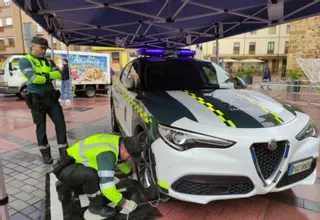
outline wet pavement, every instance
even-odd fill
[[[51,170],[51,166],[43,164],[36,144],[35,129],[30,112],[24,102],[14,97],[6,97],[0,96],[0,156],[2,160],[7,192],[10,198],[9,209],[10,219],[16,220],[33,219],[44,219],[45,199],[45,174]],[[225,220],[230,219],[234,220],[264,219],[268,220],[287,219],[297,219],[301,220],[308,219],[320,220],[320,166],[318,161],[317,172],[317,182],[311,186],[299,186],[287,191],[243,199],[230,200],[213,202],[206,205],[200,205],[174,200],[159,205],[158,209],[163,214],[162,220],[195,220],[199,219],[212,220]],[[103,132],[111,132],[109,98],[105,96],[100,96],[93,99],[75,98],[72,106],[63,106],[68,132],[68,141],[70,145],[83,138],[92,134]],[[54,158],[58,158],[57,144],[55,140],[55,132],[53,122],[48,117],[47,132]],[[320,131],[320,108],[309,106],[299,106],[310,114],[317,124]]]

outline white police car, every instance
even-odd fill
[[[309,116],[291,105],[279,102],[259,92],[242,89],[235,89],[235,80],[223,69],[214,63],[192,58],[196,52],[189,50],[140,49],[138,52],[141,56],[131,62],[125,67],[120,76],[114,78],[111,97],[112,125],[114,131],[120,130],[125,135],[146,135],[150,141],[150,147],[143,152],[144,159],[141,163],[136,165],[138,177],[149,199],[156,198],[158,188],[162,193],[178,199],[204,204],[214,200],[249,197],[258,194],[264,194],[284,190],[299,184],[314,184],[316,177],[316,164],[319,153],[320,141],[315,126]]]

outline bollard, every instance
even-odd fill
[[[0,157],[0,220],[9,220],[8,205],[8,195],[6,193],[5,183],[4,179],[4,175],[2,167],[2,161]]]

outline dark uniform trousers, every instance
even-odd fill
[[[101,193],[99,185],[99,179],[97,171],[94,169],[77,163],[73,163],[65,167],[56,175],[57,179],[63,183],[67,187],[72,189],[78,194],[86,194],[89,198],[90,204],[89,202],[89,207],[106,207],[110,201],[104,196]]]
[[[67,145],[66,129],[66,125],[62,108],[58,100],[59,96],[58,92],[51,91],[53,92],[38,94],[29,94],[31,103],[30,104],[31,111],[34,123],[36,124],[36,131],[38,146],[42,147],[46,147],[48,145],[48,141],[46,131],[46,115],[48,114],[55,126],[57,140],[59,147],[66,147]]]

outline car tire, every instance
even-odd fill
[[[143,159],[138,163],[135,163],[135,166],[138,180],[140,184],[141,188],[142,191],[145,197],[150,201],[159,199],[158,189],[157,184],[157,180],[155,171],[154,162],[152,158],[152,151],[151,147],[146,147],[141,154],[142,156],[148,164],[146,166],[146,164]],[[147,134],[143,131],[138,134],[138,136],[142,136],[141,135],[145,136]]]
[[[112,131],[115,132],[119,132],[119,128],[117,123],[115,111],[114,106],[111,102],[111,119]]]
[[[85,91],[85,93],[86,97],[91,98],[95,97],[96,93],[96,88],[93,86],[86,86]]]
[[[19,99],[25,100],[25,98],[27,91],[27,87],[25,86],[23,86],[18,94],[17,92],[16,95]]]

